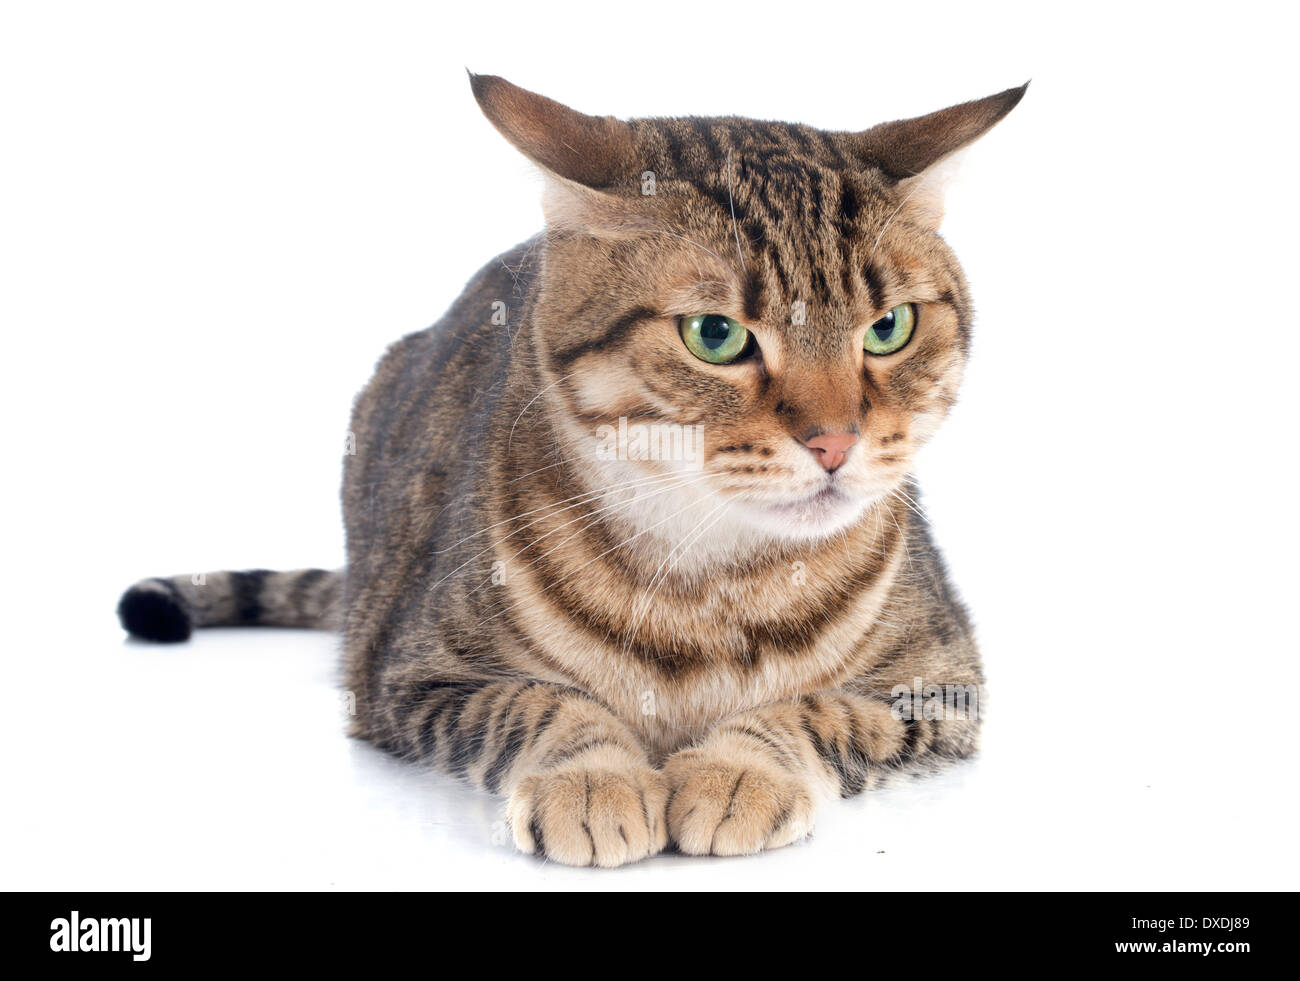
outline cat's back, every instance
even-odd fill
[[[403,337],[388,348],[354,405],[343,481],[343,500],[350,566],[355,570],[365,567],[358,559],[391,534],[399,514],[408,513],[412,495],[430,502],[470,492],[481,465],[494,411],[505,394],[516,338],[536,273],[541,241],[539,235],[492,259],[476,273],[442,318],[429,328]]]
[[[458,415],[457,406],[468,409],[481,388],[505,376],[518,323],[533,279],[540,242],[536,237],[492,259],[475,274],[442,318],[426,329],[408,335],[391,345],[379,362],[374,376],[358,399],[356,408],[362,412],[376,408],[396,409],[404,400],[422,392],[437,393],[446,414]],[[364,424],[373,418],[377,425],[399,421],[391,414],[381,413],[356,420]]]

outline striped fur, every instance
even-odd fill
[[[1007,114],[1023,89],[856,134],[733,118],[618,120],[584,116],[493,77],[472,78],[483,112],[547,177],[547,231],[484,266],[439,324],[394,343],[355,404],[343,492],[348,551],[345,581],[323,572],[214,574],[202,588],[183,578],[138,583],[122,602],[129,629],[131,603],[174,604],[188,625],[243,622],[330,626],[341,609],[347,685],[355,697],[354,735],[503,795],[517,846],[569,864],[618,865],[659,851],[670,841],[689,854],[745,854],[803,838],[822,800],[855,794],[893,773],[970,754],[977,744],[977,715],[900,712],[900,690],[931,684],[977,691],[983,677],[972,633],[920,513],[911,460],[953,405],[970,341],[971,305],[960,267],[937,233],[936,167]],[[702,427],[699,460],[605,459],[597,450],[597,433],[620,423]],[[734,365],[711,366],[688,354],[676,332],[679,317],[707,311],[743,321],[756,337],[756,354]],[[903,351],[879,359],[861,350],[865,329],[899,303],[916,304],[917,333]],[[801,443],[829,431],[860,437],[831,477]]]
[[[267,570],[230,571],[147,579],[133,585],[121,599],[118,612],[125,628],[137,636],[157,641],[186,640],[194,627],[233,626],[271,626],[338,629],[341,623],[342,574],[338,571],[305,569],[287,572],[274,572]]]

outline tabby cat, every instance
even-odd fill
[[[953,405],[970,343],[971,305],[963,273],[939,234],[944,174],[957,154],[1016,106],[1025,87],[857,133],[730,117],[620,119],[584,115],[497,77],[476,75],[471,88],[488,120],[544,174],[546,231],[485,265],[440,322],[393,344],[355,404],[342,492],[347,538],[346,570],[254,571],[147,579],[130,588],[118,608],[127,631],[157,641],[183,641],[194,626],[246,624],[342,628],[354,735],[504,796],[516,846],[569,865],[621,866],[674,846],[687,854],[737,855],[804,839],[824,798],[853,795],[890,773],[969,755],[976,748],[981,667],[971,629],[917,508],[912,458]]]

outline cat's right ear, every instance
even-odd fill
[[[504,137],[541,169],[547,184],[542,203],[549,226],[613,234],[638,228],[645,222],[625,198],[609,190],[638,172],[635,161],[635,143],[631,126],[611,116],[599,117],[585,115],[555,101],[519,87],[498,76],[469,74],[472,90],[484,114]]]
[[[846,145],[864,164],[878,169],[894,180],[900,201],[899,207],[915,222],[927,227],[937,228],[943,216],[945,190],[964,151],[1014,109],[1029,87],[1027,83],[990,96],[946,108],[923,116],[880,124],[868,130],[847,136]]]

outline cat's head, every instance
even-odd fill
[[[761,538],[809,539],[843,530],[907,479],[916,449],[931,436],[955,399],[969,344],[971,307],[961,269],[938,233],[945,179],[955,156],[1007,114],[1024,94],[1024,86],[921,117],[848,133],[733,117],[620,120],[587,116],[493,76],[471,76],[474,93],[491,122],[544,172],[548,235],[529,327],[548,411],[574,451],[591,459],[606,483],[657,489],[643,513],[682,531],[669,512],[680,508],[690,526],[702,527],[702,517]]]

